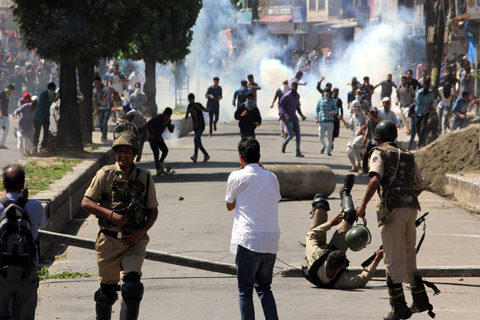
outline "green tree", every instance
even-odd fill
[[[191,29],[195,23],[199,12],[202,6],[202,0],[143,0],[141,7],[141,12],[143,19],[143,23],[136,33],[129,50],[126,54],[126,56],[136,60],[144,59],[145,67],[146,81],[144,86],[144,90],[153,115],[157,113],[158,109],[156,103],[156,85],[155,81],[156,69],[156,63],[164,63],[182,60],[189,52],[188,47],[192,39],[193,33]]]
[[[87,144],[92,142],[93,121],[92,116],[92,83],[94,75],[94,68],[98,63],[99,59],[118,56],[119,52],[128,50],[128,47],[136,27],[141,23],[142,16],[134,13],[141,0],[128,0],[120,1],[100,0],[87,0],[88,16],[90,17],[88,27],[90,36],[84,46],[78,53],[76,60],[80,89],[84,95],[84,99],[80,104],[80,116],[83,142]]]
[[[14,13],[27,48],[36,50],[41,57],[58,62],[60,66],[60,97],[61,101],[60,118],[58,125],[58,147],[76,150],[82,150],[82,137],[80,133],[87,134],[87,142],[91,142],[91,93],[86,95],[87,110],[82,109],[84,116],[82,126],[80,120],[80,113],[76,97],[76,65],[93,71],[93,66],[99,58],[112,56],[131,40],[127,37],[120,37],[128,26],[127,14],[132,13],[128,11],[141,1],[133,0],[118,1],[98,0],[65,0],[61,1],[41,0],[14,0]],[[85,125],[87,130],[80,130]]]

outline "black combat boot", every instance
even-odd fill
[[[355,182],[355,175],[351,174],[349,174],[345,177],[344,181],[344,185],[340,191],[340,196],[342,199],[342,197],[350,195],[352,189]]]
[[[387,282],[388,290],[390,305],[392,306],[392,310],[384,317],[384,320],[394,320],[409,319],[412,315],[412,311],[408,307],[406,303],[405,298],[403,291],[402,284],[400,283],[394,283],[387,274]]]
[[[310,213],[312,221],[310,228],[310,230],[326,222],[327,216],[328,218],[327,213],[330,209],[328,201],[320,194],[316,194],[312,202],[312,209]]]
[[[119,289],[118,285],[112,284],[101,284],[100,289],[95,292],[94,299],[96,302],[95,308],[96,312],[96,320],[110,320],[112,312],[112,306],[118,298],[116,291]]]
[[[423,312],[428,311],[429,316],[433,318],[435,317],[435,313],[433,313],[433,306],[429,303],[429,299],[424,285],[423,280],[419,272],[417,272],[413,275],[414,279],[414,284],[411,290],[413,301],[410,307],[412,313],[419,313]]]

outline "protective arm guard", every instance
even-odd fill
[[[343,196],[341,199],[342,212],[344,213],[344,220],[348,222],[351,226],[357,219],[356,210],[351,195],[347,195],[349,196]]]
[[[351,190],[353,187],[355,180],[355,175],[350,174],[345,177],[344,185],[340,191],[341,203],[342,211],[344,214],[344,218],[351,226],[357,220],[356,211],[351,195]]]

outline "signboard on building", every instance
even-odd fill
[[[467,8],[466,12],[469,20],[480,20],[480,0],[467,0]]]
[[[301,23],[305,22],[305,15],[303,9],[304,8],[298,7],[294,8],[291,8],[291,12],[292,20],[293,23]]]
[[[292,6],[289,0],[271,0],[269,1],[268,14],[271,15],[278,15],[291,14],[291,10]]]

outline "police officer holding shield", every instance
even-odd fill
[[[82,208],[88,212],[97,216],[100,229],[96,241],[96,251],[100,288],[95,292],[94,299],[96,303],[96,320],[111,320],[112,306],[118,298],[117,291],[121,290],[122,299],[120,316],[120,320],[133,320],[138,318],[140,302],[143,296],[144,287],[140,281],[141,275],[141,269],[145,256],[147,243],[150,241],[147,232],[153,225],[158,216],[156,193],[152,178],[148,171],[138,168],[133,161],[139,150],[138,139],[135,134],[129,131],[123,131],[115,140],[112,147],[115,153],[116,161],[114,165],[105,166],[98,171],[86,192],[82,202]],[[123,276],[123,284],[120,290],[119,281]]]
[[[357,211],[357,216],[363,218],[365,215],[366,205],[377,191],[381,201],[377,204],[377,218],[379,225],[384,249],[388,291],[391,310],[384,319],[388,320],[407,319],[411,317],[412,313],[428,311],[429,315],[433,317],[432,306],[429,301],[422,278],[417,268],[415,247],[416,241],[416,229],[415,222],[420,205],[417,198],[425,188],[425,184],[412,154],[396,146],[397,128],[393,122],[385,120],[378,124],[375,130],[374,137],[377,142],[369,159],[370,167],[370,180],[363,200]],[[413,302],[411,306],[407,306],[402,286],[402,281],[411,284]]]

